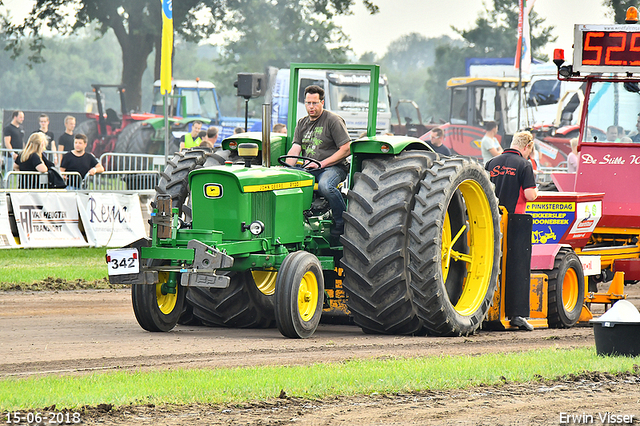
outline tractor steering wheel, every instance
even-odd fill
[[[319,169],[322,168],[321,163],[315,159],[303,156],[287,155],[282,156],[278,157],[278,162],[282,165],[288,168],[296,168],[300,167],[306,169],[311,163],[316,164]],[[302,160],[303,162],[301,166],[287,164],[286,159],[293,158],[297,160]]]

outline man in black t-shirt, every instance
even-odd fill
[[[527,201],[534,201],[538,195],[535,180],[531,163],[527,160],[534,148],[533,135],[525,130],[514,135],[509,149],[486,162],[485,168],[490,174],[490,178],[495,186],[495,193],[499,200],[499,204],[505,207],[508,213],[508,234],[514,238],[507,238],[508,249],[505,276],[505,313],[511,318],[510,325],[529,331],[533,330],[533,326],[526,321],[525,317],[529,317],[530,307],[529,295],[530,291],[531,237],[532,226],[531,215],[525,215]]]
[[[60,167],[60,171],[65,172],[70,172],[74,171],[79,173],[83,179],[87,174],[92,175],[104,172],[104,168],[93,155],[85,151],[87,144],[87,137],[82,134],[76,134],[74,141],[74,150],[67,152],[62,158]],[[69,182],[69,189],[76,189],[80,187],[80,182]]]
[[[74,149],[74,137],[73,132],[76,125],[76,121],[75,117],[69,115],[65,117],[64,121],[65,131],[60,137],[58,142],[58,146],[59,150],[64,151],[70,151]]]
[[[450,156],[451,154],[450,149],[443,144],[444,137],[444,133],[442,129],[437,127],[431,130],[431,140],[426,141],[429,145],[435,152],[443,155]]]
[[[531,163],[527,160],[534,148],[533,135],[529,132],[518,132],[513,137],[511,147],[498,156],[491,159],[485,164],[485,168],[490,174],[490,179],[494,183],[496,195],[499,199],[499,204],[505,207],[509,213],[524,214],[527,201],[534,201],[537,197],[536,183]]]
[[[318,192],[327,199],[331,208],[335,225],[331,230],[331,235],[335,238],[342,234],[344,229],[343,213],[346,209],[346,204],[337,185],[346,178],[349,166],[345,159],[350,155],[350,138],[343,118],[329,111],[324,110],[324,91],[320,86],[312,85],[305,88],[305,105],[308,115],[298,121],[293,138],[293,144],[287,155],[294,156],[300,155],[311,158],[319,162],[320,167],[315,163],[311,163],[306,166],[315,177],[318,184]],[[295,165],[296,159],[287,159],[287,164]]]
[[[56,152],[57,148],[55,141],[53,132],[50,131],[49,128],[50,121],[48,115],[42,113],[39,117],[39,129],[31,133],[41,132],[46,135],[47,141],[47,145],[45,150],[50,150],[54,153],[50,155],[50,160],[56,164],[59,162],[58,157]]]
[[[3,160],[4,160],[5,174],[13,170],[13,160],[17,158],[18,154],[23,148],[24,131],[20,127],[24,120],[24,113],[21,111],[14,111],[12,114],[12,121],[3,129],[3,148],[10,150],[5,154]]]

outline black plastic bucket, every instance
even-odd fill
[[[591,321],[593,326],[597,353],[600,355],[640,356],[640,322],[599,322]]]

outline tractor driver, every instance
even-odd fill
[[[315,84],[305,88],[305,107],[308,115],[298,120],[293,139],[293,144],[287,155],[294,156],[302,155],[317,160],[320,164],[320,168],[314,163],[307,166],[315,176],[318,186],[319,193],[327,199],[332,210],[335,225],[331,230],[331,236],[335,238],[342,234],[344,230],[344,222],[342,216],[346,208],[345,202],[337,185],[346,178],[349,167],[346,159],[350,154],[350,139],[344,119],[336,114],[323,109],[324,103],[324,90]],[[291,165],[295,165],[296,159],[290,158],[286,162]]]

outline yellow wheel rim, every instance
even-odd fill
[[[255,283],[257,287],[263,294],[268,295],[274,295],[276,286],[277,271],[273,270],[266,270],[264,271],[252,271],[253,278]]]
[[[443,250],[443,260],[446,259],[448,260],[447,256],[451,249],[452,245],[452,240],[450,219],[448,213],[446,213],[443,228],[442,242]],[[442,278],[445,283],[448,276],[450,262],[448,261],[446,263],[443,261],[442,264]]]
[[[177,301],[177,291],[181,291],[177,288],[175,294],[168,293],[163,295],[161,285],[167,282],[169,276],[169,272],[160,272],[158,275],[159,281],[156,285],[156,293],[157,303],[160,310],[163,314],[167,315],[171,313],[174,309],[176,305]]]
[[[298,310],[303,321],[307,322],[311,320],[315,313],[318,302],[318,284],[317,279],[314,273],[310,271],[306,272],[301,281],[298,291]]]
[[[467,272],[460,296],[454,308],[460,315],[467,316],[474,314],[482,305],[489,287],[494,260],[494,252],[495,246],[493,217],[490,203],[480,184],[473,180],[464,180],[457,189],[462,195],[467,209],[468,221],[455,236],[452,236],[449,218],[445,216],[442,239],[442,265],[443,281],[446,279],[452,261],[462,261],[466,263]],[[453,249],[454,245],[463,234],[466,229],[468,233],[469,253],[462,253]]]
[[[566,271],[562,285],[562,297],[564,306],[567,311],[571,311],[575,308],[578,301],[578,288],[579,290],[578,276],[573,268],[570,268]]]

